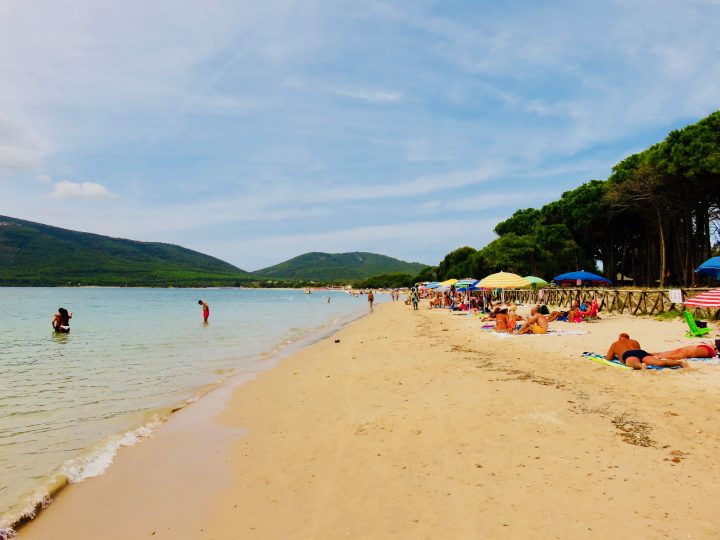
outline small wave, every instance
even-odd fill
[[[6,540],[15,537],[15,527],[34,518],[38,512],[49,505],[53,496],[67,485],[102,475],[108,468],[121,448],[132,446],[149,437],[167,420],[167,414],[153,414],[149,421],[139,427],[124,433],[112,435],[99,444],[80,456],[66,461],[36,491],[26,498],[21,510],[13,515],[5,516],[0,519],[0,540]]]

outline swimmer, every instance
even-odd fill
[[[51,323],[53,328],[56,333],[69,333],[70,329],[69,322],[73,315],[64,308],[62,306],[54,316]]]

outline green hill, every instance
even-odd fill
[[[318,252],[311,252],[296,257],[276,265],[253,272],[253,274],[267,278],[303,281],[326,281],[359,280],[380,274],[399,273],[417,274],[428,265],[414,262],[410,263],[383,255],[363,252],[357,252],[333,254]]]
[[[238,281],[253,278],[246,272],[216,258],[172,244],[128,240],[68,230],[13,218],[0,216],[0,285],[111,285],[150,286],[233,285]]]

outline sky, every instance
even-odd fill
[[[589,179],[606,179],[615,163],[720,108],[720,0],[547,1],[421,0],[214,0],[64,0],[1,0],[0,5],[0,214],[72,229],[140,240],[176,243],[220,258],[248,271],[262,268],[308,251],[370,251],[431,265],[459,246],[481,247],[494,239],[493,227],[519,208],[539,207]]]

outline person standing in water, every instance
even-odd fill
[[[70,318],[72,318],[73,314],[67,311],[67,309],[60,307],[57,312],[54,316],[52,322],[52,327],[56,333],[69,333],[70,329],[69,322]]]
[[[210,310],[209,306],[206,302],[202,300],[198,300],[198,305],[202,305],[203,313],[203,317],[204,323],[207,323],[209,318]]]
[[[367,298],[369,305],[369,309],[371,312],[373,311],[374,295],[371,289],[368,293]]]

